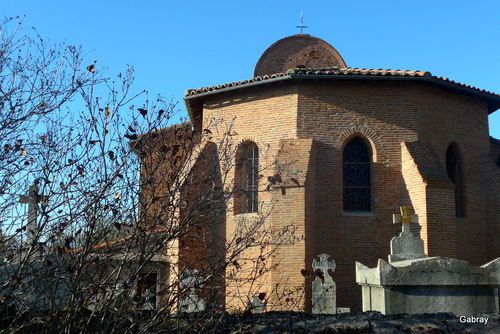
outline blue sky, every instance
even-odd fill
[[[253,69],[261,54],[277,40],[300,32],[300,13],[304,12],[305,33],[324,39],[337,49],[349,67],[431,71],[433,75],[445,77],[500,94],[500,0],[467,1],[457,0],[381,1],[370,0],[330,1],[268,1],[159,1],[151,0],[135,1],[117,0],[85,1],[4,1],[1,7],[2,16],[26,15],[24,30],[34,26],[43,37],[54,42],[65,41],[69,44],[83,45],[89,65],[95,59],[99,67],[108,67],[107,76],[112,77],[125,69],[127,64],[135,67],[134,91],[148,90],[151,97],[161,94],[166,97],[182,100],[185,90],[252,78]],[[493,136],[500,139],[500,110],[490,117],[490,129]],[[181,101],[179,107],[185,115],[185,107]]]

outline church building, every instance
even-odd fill
[[[225,212],[225,240],[233,240],[242,221],[249,222],[264,210],[272,227],[293,226],[297,241],[283,246],[275,256],[276,268],[265,278],[269,295],[275,286],[304,288],[299,308],[311,312],[311,284],[312,262],[320,253],[328,254],[337,264],[332,276],[337,288],[337,306],[350,307],[352,311],[361,311],[361,288],[355,281],[355,261],[374,268],[378,258],[388,259],[390,239],[399,234],[401,227],[393,223],[393,216],[401,206],[411,206],[419,222],[410,228],[424,240],[425,252],[430,256],[454,257],[478,266],[500,256],[500,141],[489,136],[488,115],[500,108],[500,95],[420,71],[357,68],[348,66],[338,51],[324,40],[305,34],[298,34],[278,40],[262,54],[256,65],[251,79],[186,91],[184,98],[193,132],[210,131],[210,122],[216,118],[231,123],[235,168],[232,177],[223,181],[242,188]]]

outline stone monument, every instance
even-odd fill
[[[252,302],[250,303],[249,304],[247,308],[251,310],[252,310],[253,313],[262,313],[266,311],[266,303],[262,301],[259,297],[260,296],[253,296],[252,298]]]
[[[206,307],[206,303],[205,300],[199,297],[196,292],[196,288],[200,287],[204,280],[202,276],[200,278],[198,270],[194,269],[195,270],[187,270],[185,274],[183,279],[180,280],[179,284],[181,290],[187,289],[187,293],[185,297],[179,300],[179,312],[191,313],[195,312],[204,311]]]
[[[27,195],[21,196],[19,202],[23,204],[28,204],[28,215],[27,234],[27,238],[26,242],[29,246],[35,241],[38,232],[37,219],[37,215],[39,208],[39,204],[44,202],[47,200],[46,196],[40,195],[38,191],[39,191],[38,185],[33,185],[29,187]]]
[[[329,261],[328,260],[330,256],[323,253],[318,256],[320,260],[318,261],[314,258],[312,266],[315,272],[319,271],[320,273],[315,279],[312,285],[312,313],[319,314],[336,314],[337,311],[336,306],[336,285],[332,278],[328,272],[330,270],[334,271],[336,267],[335,260]]]
[[[399,237],[394,237],[391,241],[390,245],[391,249],[391,255],[388,256],[390,262],[412,259],[423,258],[427,257],[424,251],[424,243],[422,239],[414,236],[410,229],[410,223],[418,224],[418,216],[414,214],[411,214],[411,207],[401,207],[400,210],[401,214],[393,214],[393,224],[402,223],[402,231],[399,235]]]
[[[438,257],[429,257],[425,254],[422,239],[413,236],[409,229],[410,222],[417,223],[417,217],[410,214],[410,207],[401,207],[401,215],[394,215],[394,222],[403,223],[403,230],[399,236],[391,239],[391,255],[389,255],[389,263],[379,258],[377,268],[369,268],[356,261],[356,282],[362,286],[363,311],[379,311],[384,314],[407,314],[449,312],[453,313],[457,316],[476,316],[482,313],[499,313],[498,289],[500,285],[500,257],[480,267],[473,266],[467,262],[452,258]]]

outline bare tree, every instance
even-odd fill
[[[178,331],[215,329],[229,298],[235,298],[236,311],[243,311],[255,295],[264,303],[273,291],[263,292],[261,282],[276,265],[271,259],[279,245],[295,242],[293,227],[274,229],[265,221],[273,207],[262,209],[248,221],[241,221],[236,233],[227,233],[226,212],[232,212],[235,196],[246,189],[236,188],[232,182],[237,162],[231,120],[208,120],[202,133],[194,131],[189,122],[176,125],[169,124],[176,113],[176,104],[161,97],[150,100],[146,91],[131,97],[129,92],[133,79],[133,69],[129,68],[113,80],[103,76],[94,62],[84,64],[81,49],[73,46],[49,44],[36,34],[34,38],[21,34],[22,19],[7,19],[1,24],[0,69],[0,203],[2,242],[0,258],[0,328],[5,331],[35,332],[143,332],[176,327]],[[273,157],[259,166],[259,175],[264,183],[266,173],[275,177],[275,161]],[[197,311],[181,320],[172,316],[183,311]]]

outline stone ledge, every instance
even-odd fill
[[[500,257],[480,267],[474,266],[465,261],[443,257],[432,257],[417,259],[400,261],[389,263],[379,258],[377,268],[369,268],[358,262],[356,264],[356,280],[358,284],[382,286],[424,286],[428,285],[437,286],[446,285],[444,286],[457,285],[463,286],[472,285],[477,285],[500,286],[500,275],[498,275],[500,264]]]

